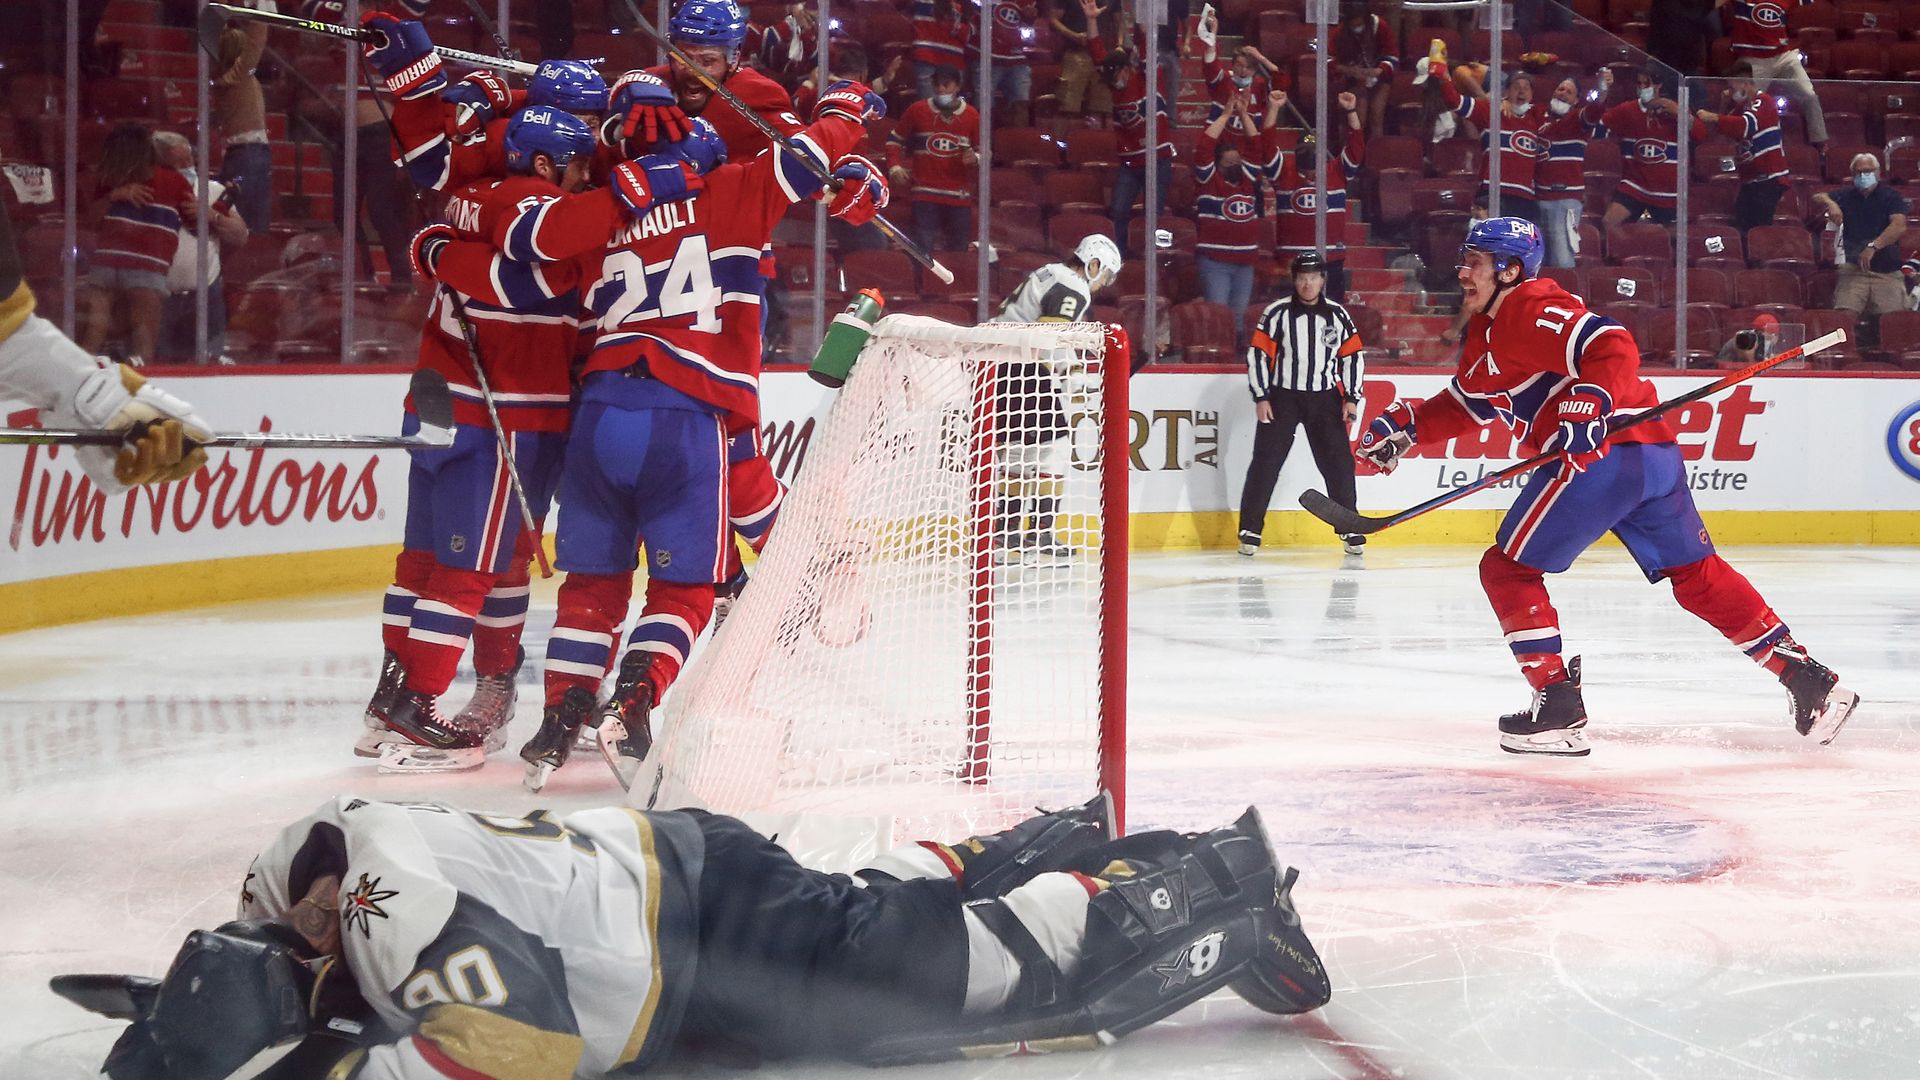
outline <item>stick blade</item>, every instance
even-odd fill
[[[1300,496],[1299,501],[1302,507],[1341,534],[1366,534],[1375,530],[1369,526],[1369,520],[1361,516],[1355,511],[1337,503],[1320,491],[1310,489]]]
[[[150,1013],[161,984],[159,980],[140,976],[115,974],[69,974],[52,977],[49,986],[54,993],[87,1010],[114,1020],[135,1021],[143,1019]]]
[[[421,427],[450,432],[453,425],[452,399],[445,377],[439,372],[421,368],[413,374],[408,393]]]

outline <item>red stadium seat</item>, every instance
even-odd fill
[[[1647,256],[1672,258],[1673,238],[1666,226],[1649,223],[1634,222],[1616,226],[1607,237],[1607,257],[1609,262],[1617,262],[1630,256]]]
[[[881,293],[889,303],[913,301],[919,295],[915,276],[915,264],[903,253],[890,249],[854,251],[845,254],[840,261],[841,282],[835,283],[848,294],[864,289],[873,289]]]
[[[1865,144],[1849,144],[1835,141],[1828,144],[1824,177],[1829,182],[1843,184],[1851,181],[1851,162],[1858,154],[1871,153],[1878,159],[1881,155],[1881,148]]]
[[[1689,267],[1686,272],[1687,299],[1689,303],[1731,306],[1733,291],[1728,274],[1716,268],[1698,267]],[[1676,299],[1670,288],[1662,297],[1662,303],[1673,304]]]
[[[1431,149],[1431,157],[1434,173],[1438,176],[1455,176],[1478,177],[1480,169],[1481,150],[1477,141],[1464,138],[1453,138],[1434,144]]]
[[[1889,67],[1887,49],[1877,43],[1849,40],[1842,40],[1835,43],[1829,54],[1829,63],[1832,70],[1842,78],[1857,80],[1873,80],[1885,78]]]
[[[1757,226],[1748,233],[1748,256],[1750,264],[1756,267],[1782,269],[1806,274],[1812,271],[1815,263],[1813,242],[1810,233],[1798,226]]]
[[[1890,354],[1902,354],[1910,352],[1920,352],[1920,312],[1897,311],[1884,314],[1879,317],[1879,347],[1882,352]]]
[[[1426,159],[1422,143],[1419,139],[1408,136],[1382,136],[1369,141],[1366,151],[1367,165],[1377,171],[1391,169],[1409,169],[1419,173],[1425,173]]]
[[[1826,308],[1831,307],[1838,276],[1834,269],[1818,269],[1804,280],[1808,306],[1814,308]]]
[[[1040,184],[1026,168],[993,167],[990,174],[990,197],[996,207],[1003,200],[1039,203],[1046,203],[1046,185]]]
[[[1074,203],[1105,207],[1104,177],[1099,172],[1062,170],[1047,179],[1041,187],[1039,201],[1042,205],[1055,208]],[[1178,202],[1170,199],[1170,205],[1179,206]]]
[[[1687,261],[1690,266],[1711,267],[1726,270],[1745,269],[1746,262],[1741,234],[1729,225],[1711,225],[1703,228],[1690,228],[1688,232],[1688,244]]]
[[[1057,167],[1061,161],[1061,149],[1049,134],[1036,128],[1009,128],[997,129],[993,134],[993,159],[996,166],[1007,166],[1024,163],[1039,163]]]
[[[1804,306],[1806,300],[1803,281],[1799,276],[1781,269],[1749,269],[1734,274],[1735,306],[1756,306],[1766,304],[1786,304]]]
[[[1892,143],[1902,139],[1911,139],[1920,141],[1920,114],[1908,113],[1887,114],[1883,119],[1883,129],[1886,143]],[[1915,47],[1920,49],[1920,42],[1914,42]],[[1920,78],[1920,70],[1916,70],[1916,78]]]
[[[1237,344],[1237,330],[1233,312],[1225,306],[1203,300],[1192,300],[1172,306],[1172,345],[1178,348],[1190,350],[1197,348],[1222,351],[1230,354]]]
[[[1048,246],[1041,207],[1032,203],[996,200],[990,218],[990,236],[996,246],[1017,251],[1042,251]]]
[[[1658,304],[1660,300],[1656,276],[1647,270],[1627,267],[1597,267],[1587,272],[1585,281],[1588,292],[1584,295],[1590,305],[1596,306],[1621,303]]]
[[[1073,213],[1059,213],[1048,222],[1047,229],[1048,242],[1056,253],[1063,257],[1072,252],[1084,236],[1097,233],[1113,237],[1113,224],[1111,220],[1101,215]],[[996,216],[1001,208],[995,207]]]
[[[939,278],[931,273],[922,274],[920,296],[927,302],[947,301],[960,296],[978,295],[980,291],[977,254],[972,251],[934,252],[937,259],[953,273],[954,281],[950,284],[941,282]]]
[[[1069,165],[1078,168],[1095,168],[1107,170],[1117,167],[1119,160],[1116,133],[1110,129],[1080,129],[1068,133],[1066,140],[1066,160]]]
[[[1858,356],[1858,316],[1854,312],[1842,309],[1815,308],[1806,311],[1806,332],[1809,340],[1837,330],[1845,332],[1845,341],[1834,348],[1834,355],[1840,357]]]
[[[1542,269],[1540,276],[1554,281],[1566,291],[1577,296],[1588,297],[1588,289],[1583,271],[1579,268],[1546,267]]]
[[[1859,113],[1829,110],[1824,110],[1823,115],[1829,134],[1830,143],[1840,145],[1865,145],[1871,142],[1868,136],[1865,117]]]

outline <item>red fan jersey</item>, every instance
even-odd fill
[[[1615,105],[1602,116],[1602,124],[1621,144],[1623,174],[1618,190],[1645,205],[1666,209],[1676,207],[1679,174],[1678,125],[1676,117],[1664,110],[1656,111],[1634,99]],[[1705,125],[1695,120],[1692,132],[1694,138],[1705,137]]]
[[[1498,422],[1515,431],[1526,454],[1537,453],[1556,430],[1558,402],[1576,382],[1602,386],[1611,396],[1617,413],[1640,412],[1659,403],[1654,386],[1639,376],[1640,352],[1630,333],[1615,321],[1589,312],[1584,302],[1547,278],[1524,281],[1506,293],[1495,318],[1475,315],[1465,329],[1459,370],[1445,391],[1414,405],[1415,435],[1423,443],[1437,443],[1481,425]],[[1611,438],[1616,443],[1674,441],[1675,435],[1666,421],[1660,420],[1634,427]]]
[[[1277,247],[1288,254],[1318,250],[1315,243],[1316,192],[1313,167],[1299,167],[1296,154],[1275,150],[1266,169],[1278,196],[1276,215]],[[1361,130],[1349,128],[1347,143],[1336,163],[1329,161],[1326,173],[1327,258],[1336,261],[1344,259],[1344,233],[1347,220],[1346,185],[1357,176],[1364,162],[1365,141]]]
[[[967,52],[972,40],[974,24],[966,18],[959,3],[950,4],[943,13],[935,0],[913,0],[911,9],[914,34],[910,59],[914,64],[948,65],[964,72],[967,65]]]
[[[1551,119],[1542,105],[1535,103],[1525,116],[1502,115],[1500,129],[1501,196],[1536,199],[1536,169],[1548,157],[1548,143],[1540,134],[1542,126]],[[1453,111],[1465,120],[1482,130],[1483,157],[1479,179],[1484,188],[1489,178],[1491,162],[1491,117],[1493,98],[1468,99],[1463,97],[1451,79],[1439,79],[1439,83]]]
[[[1587,145],[1596,136],[1603,111],[1595,103],[1584,108],[1547,119],[1539,129],[1539,135],[1546,142],[1547,151],[1545,159],[1539,162],[1535,174],[1535,186],[1539,199],[1582,198],[1585,188],[1584,167]]]
[[[181,207],[192,205],[197,195],[181,173],[165,166],[155,166],[147,183],[153,194],[145,205],[122,200],[110,203],[91,254],[91,264],[95,266],[144,271],[166,275],[176,255],[182,223]]]
[[[1790,48],[1787,15],[1793,9],[1813,0],[1730,0],[1723,10],[1731,19],[1729,48],[1737,56],[1764,58],[1777,56]]]
[[[1251,84],[1245,90],[1255,111],[1253,128],[1249,129],[1238,116],[1229,122],[1221,140],[1233,145],[1251,160],[1260,158],[1259,110],[1264,109],[1273,84],[1264,72],[1251,75]],[[1210,126],[1224,112],[1235,91],[1242,89],[1233,81],[1231,65],[1217,58],[1205,63],[1204,71],[1207,89],[1211,101],[1205,123]]]
[[[1784,153],[1778,109],[1770,95],[1762,90],[1757,90],[1740,110],[1722,115],[1716,126],[1718,130],[1736,140],[1739,176],[1747,183],[1776,180],[1784,184],[1790,170]]]
[[[992,7],[991,19],[992,25],[990,44],[994,66],[1013,64],[1024,66],[1028,63],[1025,50],[1032,36],[1032,25],[1037,16],[1037,6],[1018,0],[986,0]]]
[[[526,205],[495,227],[492,237],[509,259],[526,262],[570,260],[571,270],[558,270],[551,283],[565,285],[569,273],[577,280],[594,340],[585,372],[641,367],[652,378],[726,415],[730,430],[758,422],[762,287],[759,256],[788,207],[819,192],[822,182],[784,152],[726,164],[706,176],[701,192],[685,201],[660,203],[635,218],[604,188],[552,202]],[[793,137],[823,167],[849,152],[866,134],[863,126],[828,116]]]
[[[1114,108],[1114,128],[1118,153],[1123,166],[1144,168],[1147,119],[1145,72],[1136,65],[1127,87],[1113,92]],[[1174,154],[1171,138],[1173,127],[1165,94],[1156,94],[1158,157],[1171,160]],[[1090,57],[1098,66],[1110,52],[1103,40],[1093,36],[1088,43]],[[1144,40],[1136,29],[1136,41]],[[1164,80],[1167,74],[1164,64],[1161,71]]]
[[[1197,228],[1196,253],[1220,261],[1241,264],[1255,264],[1262,256],[1270,235],[1261,214],[1260,173],[1252,162],[1272,159],[1278,136],[1271,130],[1258,138],[1267,152],[1246,158],[1239,166],[1231,170],[1215,165],[1216,140],[1202,131],[1197,142],[1195,167]]]
[[[977,166],[966,164],[962,156],[968,150],[978,151],[980,112],[964,102],[950,115],[935,109],[929,101],[920,100],[908,108],[890,138],[887,149],[888,166],[907,164],[912,172],[912,200],[944,205],[971,206],[976,200]]]
[[[566,431],[570,414],[570,365],[579,339],[578,297],[567,277],[540,266],[504,281],[490,273],[495,248],[489,243],[449,245],[440,258],[435,278],[461,293],[468,321],[472,324],[502,426],[509,431]],[[467,240],[487,241],[504,221],[532,207],[552,203],[564,194],[556,185],[529,175],[467,184],[449,198],[444,216]],[[486,427],[490,422],[472,367],[473,361],[444,289],[436,291],[420,343],[419,366],[443,373],[452,392],[456,422]]]

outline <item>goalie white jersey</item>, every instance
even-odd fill
[[[339,1074],[357,1080],[442,1080],[449,1075],[523,1076],[526,1061],[541,1060],[543,1076],[593,1076],[655,1059],[671,1044],[685,1007],[697,944],[696,894],[701,840],[684,815],[652,815],[620,808],[588,810],[557,821],[540,810],[522,819],[473,813],[434,803],[383,803],[342,795],[286,830],[256,859],[242,888],[240,918],[282,916],[320,876],[339,873],[342,957],[360,992],[396,1041],[374,1046]]]
[[[1063,263],[1051,263],[1034,270],[1003,302],[992,322],[1035,323],[1050,321],[1084,321],[1089,317],[1092,301],[1087,281],[1080,273]]]

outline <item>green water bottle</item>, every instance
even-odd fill
[[[862,289],[851,301],[845,310],[834,318],[810,366],[809,374],[815,381],[836,390],[844,384],[858,355],[870,337],[874,323],[883,315],[884,299],[876,290]]]

